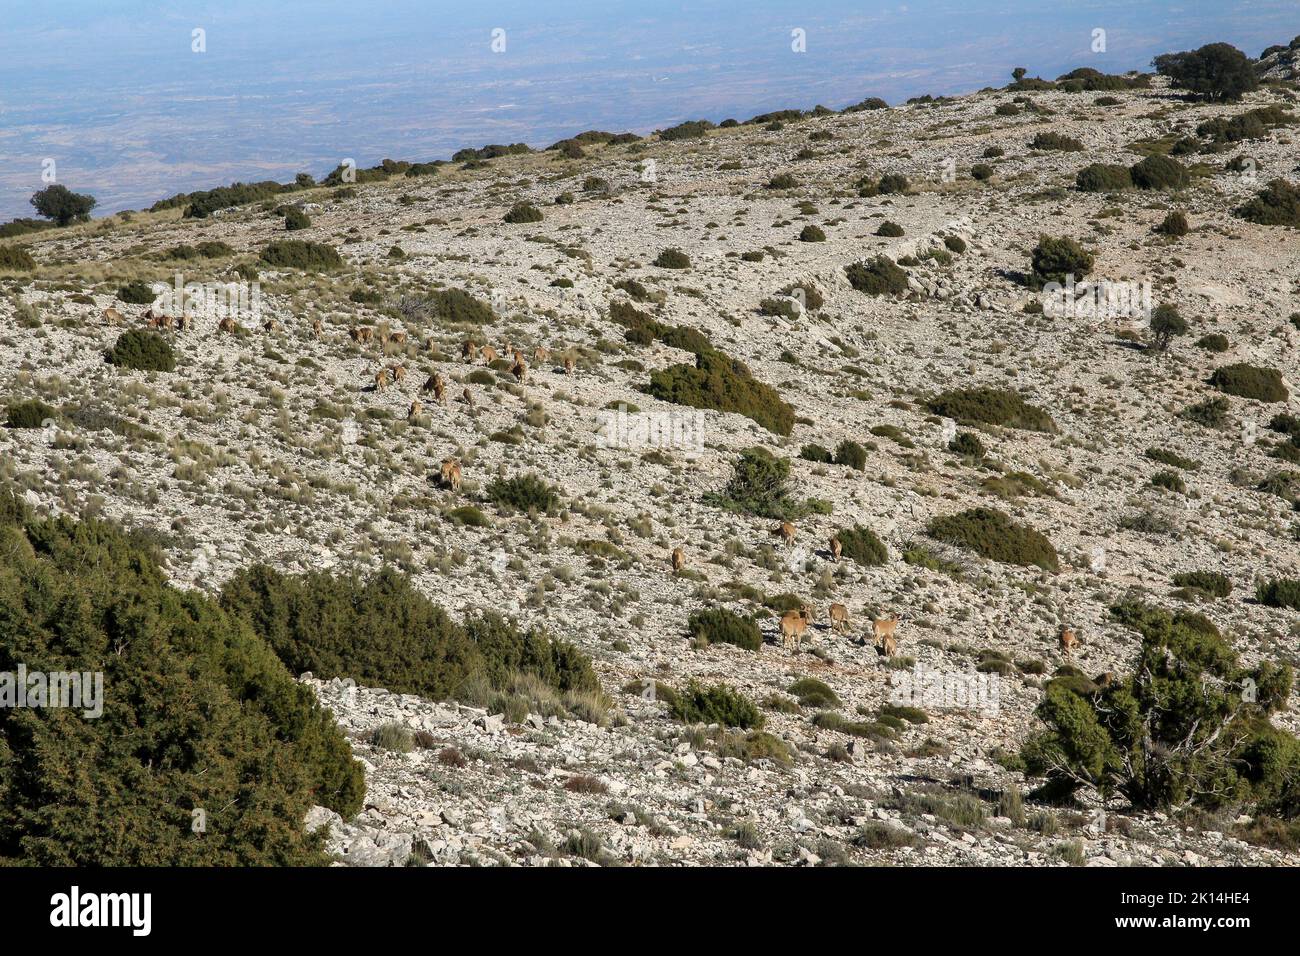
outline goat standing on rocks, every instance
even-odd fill
[[[459,491],[462,481],[462,468],[458,459],[448,458],[441,463],[440,472],[443,483],[455,491]]]
[[[772,530],[771,535],[780,537],[783,543],[787,545],[793,544],[797,531],[796,527],[790,521],[782,521],[778,528]]]
[[[782,646],[784,649],[788,642],[796,653],[801,647],[802,641],[810,619],[810,611],[804,607],[797,611],[792,610],[784,613],[780,620],[780,627],[782,638]]]
[[[842,633],[847,632],[849,625],[847,608],[843,604],[837,603],[831,603],[829,610],[829,618],[832,631]]]
[[[1067,660],[1071,659],[1073,650],[1079,642],[1077,636],[1073,630],[1067,627],[1063,627],[1059,636],[1059,645],[1064,656]]]
[[[883,656],[892,657],[897,651],[896,630],[900,619],[896,613],[887,618],[875,618],[872,622],[872,633],[876,642],[877,652]]]
[[[680,546],[673,550],[671,557],[672,566],[674,573],[678,572],[684,569],[685,565],[685,556],[684,551]]]

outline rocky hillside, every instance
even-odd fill
[[[1167,817],[1081,790],[1073,807],[1036,802],[1015,753],[1036,730],[1046,680],[1067,664],[1092,681],[1132,671],[1142,638],[1110,610],[1125,600],[1207,616],[1248,668],[1300,659],[1300,612],[1266,585],[1300,578],[1300,428],[1295,423],[1300,300],[1297,164],[1295,92],[1272,84],[1231,105],[1186,102],[1157,79],[1102,92],[1020,88],[837,113],[820,111],[625,140],[591,136],[554,150],[476,157],[407,175],[368,174],[186,219],[182,204],[8,240],[0,312],[0,393],[15,427],[0,429],[0,475],[39,509],[107,516],[153,536],[177,586],[212,589],[254,560],[285,571],[402,569],[424,595],[456,615],[489,607],[574,644],[592,658],[607,700],[581,716],[541,693],[485,708],[360,687],[345,674],[303,675],[346,732],[366,769],[367,808],[347,822],[318,807],[308,824],[330,823],[329,848],[347,863],[947,864],[1300,863],[1300,852],[1261,839],[1239,806]],[[1086,272],[1177,312],[1059,313],[1043,284]],[[191,320],[170,329],[148,286],[176,278],[191,289]],[[812,612],[800,647],[783,646],[780,620],[802,604]],[[896,654],[877,647],[871,620],[898,615]],[[945,680],[942,692],[913,694],[919,669]],[[1278,710],[1273,726],[1300,731],[1294,709]],[[463,482],[443,478],[445,459],[459,461]],[[831,629],[830,605],[844,605],[847,625]],[[1067,661],[1061,630],[1079,638]],[[709,697],[717,684],[744,700]]]

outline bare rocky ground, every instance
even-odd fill
[[[214,588],[237,566],[259,559],[286,570],[403,567],[427,596],[455,613],[490,606],[574,643],[591,656],[614,707],[604,725],[530,714],[519,723],[485,711],[304,676],[348,733],[367,769],[368,807],[352,822],[315,810],[310,824],[331,823],[330,847],[347,863],[957,864],[962,865],[1296,864],[1300,858],[1238,840],[1235,816],[1172,821],[1157,815],[1008,806],[1000,795],[1032,786],[997,762],[1033,729],[1043,679],[1062,662],[1055,639],[1062,624],[1080,631],[1079,665],[1090,674],[1128,668],[1139,639],[1108,619],[1107,608],[1126,594],[1182,609],[1169,577],[1178,570],[1220,570],[1237,584],[1230,597],[1200,605],[1247,660],[1297,661],[1297,615],[1252,601],[1258,578],[1300,576],[1296,516],[1288,499],[1256,490],[1259,479],[1288,467],[1268,454],[1268,419],[1297,405],[1231,399],[1229,426],[1215,430],[1175,417],[1180,408],[1218,394],[1204,382],[1215,367],[1237,361],[1278,368],[1295,385],[1300,233],[1246,222],[1231,212],[1272,177],[1295,177],[1300,150],[1287,126],[1221,154],[1183,159],[1207,165],[1184,192],[1076,193],[1073,175],[1088,162],[1132,164],[1131,144],[1192,131],[1200,121],[1295,97],[1266,89],[1233,106],[1187,104],[1156,84],[1104,107],[1096,94],[1029,93],[1038,111],[995,115],[1015,95],[989,92],[927,104],[714,131],[703,139],[593,148],[579,161],[544,153],[495,159],[481,167],[305,195],[311,228],[285,236],[283,218],[249,205],[200,222],[171,211],[123,216],[35,237],[36,281],[12,280],[0,307],[0,398],[41,398],[63,411],[55,428],[0,431],[0,470],[42,508],[101,514],[156,534],[178,586]],[[651,370],[690,360],[684,351],[628,344],[607,310],[622,279],[641,281],[658,301],[639,305],[667,324],[696,326],[793,405],[799,422],[785,439],[738,415],[706,411],[701,452],[620,446],[598,433],[601,409],[624,403],[646,413],[683,412],[638,391]],[[260,269],[264,312],[277,326],[221,335],[209,314],[174,339],[175,373],[120,372],[102,359],[121,331],[102,318],[109,305],[144,323],[113,294],[125,278],[232,281],[231,259],[172,267],[155,256],[179,244],[221,239],[245,259],[276,238],[303,238],[337,247],[348,266],[334,277]],[[1157,301],[1176,303],[1192,328],[1163,356],[1134,346],[1123,325],[1025,313],[1031,294],[1015,280],[1042,234],[1076,237],[1097,254],[1096,277],[1153,282]],[[908,663],[879,658],[868,636],[872,614],[901,612],[900,655],[946,674],[971,674],[987,649],[1021,665],[998,675],[997,711],[926,708],[927,719],[872,740],[818,727],[786,690],[807,675],[831,686],[847,719],[873,719]],[[1058,434],[985,428],[990,467],[958,461],[924,399],[959,384],[1014,387],[1053,415]],[[724,485],[740,450],[757,444],[791,458],[796,495],[830,502],[832,513],[801,518],[793,549],[770,536],[773,522],[717,509],[701,499]],[[690,678],[729,684],[765,706],[766,729],[792,748],[791,762],[742,753],[724,731],[686,727],[636,691],[650,678],[678,688]],[[931,517],[992,504],[1048,535],[1063,558],[1057,574],[987,562],[925,539]],[[474,385],[459,350],[467,332],[430,319],[419,298],[438,287],[461,287],[498,306],[485,341],[553,351],[520,385],[506,372]],[[686,615],[712,603],[753,612],[756,594],[806,597],[817,621],[800,654],[782,649],[773,615],[761,651],[690,643]],[[871,255],[918,256],[957,234],[967,251],[909,268],[910,295],[868,298],[849,287],[843,267]],[[502,514],[482,494],[492,477],[532,472],[560,486],[565,504],[555,515]],[[891,549],[882,568],[830,562],[825,543],[836,528],[870,526]],[[826,304],[792,321],[758,314],[759,301],[800,279],[814,283]],[[1151,485],[1153,446],[1199,461],[1183,494]],[[801,446],[865,444],[866,470],[798,459]],[[407,754],[373,747],[371,732],[392,720],[429,734]],[[911,180],[912,194],[858,198],[857,179],[897,172]],[[356,345],[347,333],[357,322],[407,330],[408,343]],[[1026,145],[1040,131],[1078,137],[1084,152],[1037,152]],[[453,454],[463,459],[466,483],[457,494],[437,482],[438,462]],[[1176,242],[1152,232],[1170,209],[1183,209],[1193,228]],[[520,199],[542,208],[545,221],[511,226],[501,216]],[[837,636],[824,625],[830,601],[848,606],[851,633]],[[418,391],[435,370],[453,384],[447,406]],[[374,371],[404,361],[405,382],[374,393]],[[688,271],[650,264],[668,246],[688,253]],[[485,512],[485,527],[455,522],[450,510],[471,503]],[[1191,344],[1210,331],[1227,336],[1230,351],[1216,355]],[[1255,179],[1221,169],[1239,152],[1255,158]],[[901,560],[909,546],[947,562],[939,571]],[[384,301],[357,305],[347,294],[368,282]],[[796,240],[809,223],[825,229],[825,243]],[[669,552],[685,549],[688,573],[672,574]],[[783,171],[798,177],[790,190],[763,188]],[[875,236],[884,219],[903,226],[902,238]],[[985,481],[1019,471],[1039,483]],[[969,174],[981,161],[995,168],[984,183]],[[868,430],[896,425],[903,442]],[[1275,719],[1300,731],[1293,709]]]

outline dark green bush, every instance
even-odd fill
[[[1217,572],[1193,571],[1174,574],[1171,580],[1175,587],[1193,589],[1215,598],[1227,597],[1234,587],[1227,576]]]
[[[1228,101],[1239,100],[1243,94],[1255,90],[1259,83],[1252,63],[1247,56],[1229,44],[1220,42],[1206,45],[1194,51],[1166,54],[1155,57],[1154,62],[1157,73],[1169,77],[1171,86],[1184,89],[1209,100]]]
[[[725,643],[734,645],[750,651],[758,650],[763,644],[763,639],[757,624],[750,618],[741,616],[723,608],[715,607],[692,613],[688,619],[688,630],[692,638],[711,644]]]
[[[764,725],[765,719],[755,704],[742,694],[725,684],[717,684],[706,687],[692,679],[672,703],[671,710],[674,718],[686,723],[714,724],[745,729],[758,729]]]
[[[1291,668],[1266,662],[1251,671],[1240,666],[1236,653],[1207,618],[1194,614],[1176,614],[1136,604],[1113,607],[1112,615],[1141,635],[1141,648],[1133,673],[1102,688],[1074,674],[1050,680],[1036,713],[1047,729],[1029,739],[1020,753],[1026,774],[1046,780],[1033,796],[1065,802],[1082,786],[1092,787],[1104,798],[1121,797],[1137,808],[1155,811],[1190,805],[1211,810],[1246,805],[1256,812],[1272,812],[1284,806],[1292,816],[1300,796],[1300,741],[1271,725],[1267,715],[1285,704],[1292,682]],[[1241,691],[1249,679],[1257,692],[1248,696]]]
[[[758,447],[744,450],[734,465],[732,476],[722,493],[706,496],[706,501],[729,510],[775,519],[788,519],[796,514],[797,508],[788,488],[790,465],[789,459],[777,457]]]
[[[1167,350],[1174,337],[1187,333],[1188,326],[1175,305],[1168,303],[1162,303],[1153,310],[1150,322],[1150,330],[1152,334],[1152,347],[1159,352]]]
[[[176,362],[174,353],[170,344],[163,336],[148,330],[133,329],[122,333],[107,354],[107,361],[115,366],[134,370],[172,372],[175,368]]]
[[[713,348],[696,353],[695,365],[679,364],[652,372],[645,391],[652,396],[675,404],[742,414],[778,435],[789,435],[794,425],[794,411],[772,387],[753,378],[746,365]]]
[[[793,694],[803,707],[827,708],[833,708],[841,706],[841,701],[829,686],[817,678],[806,677],[795,680],[787,689],[788,693]]]
[[[1095,163],[1081,169],[1076,177],[1076,189],[1087,192],[1114,192],[1132,188],[1133,182],[1129,168],[1124,166]]]
[[[1256,591],[1256,599],[1265,606],[1300,610],[1300,580],[1275,578],[1258,585]]]
[[[906,293],[908,289],[907,273],[886,256],[878,256],[868,261],[858,262],[846,267],[847,278],[854,289],[860,292],[871,295],[881,295],[885,294],[898,295]]]
[[[904,235],[904,231],[902,227],[896,223],[886,220],[880,224],[875,233],[878,236],[890,238],[900,237]]]
[[[1209,379],[1209,384],[1230,395],[1266,402],[1279,402],[1288,400],[1289,393],[1282,381],[1280,373],[1275,369],[1253,366],[1246,363],[1237,363],[1216,369]]]
[[[977,163],[972,166],[970,172],[972,178],[978,181],[985,181],[991,179],[995,171],[991,165],[984,163]]]
[[[796,177],[789,173],[782,173],[774,176],[765,184],[765,188],[772,190],[785,190],[797,188],[800,184]]]
[[[1228,351],[1230,347],[1229,340],[1222,333],[1212,333],[1204,336],[1197,340],[1196,345],[1204,350],[1215,353],[1220,353]]]
[[[542,211],[532,204],[525,202],[518,202],[503,216],[503,221],[509,224],[533,223],[542,221],[544,217]]]
[[[1030,148],[1040,150],[1065,151],[1074,152],[1083,150],[1083,144],[1075,138],[1052,132],[1039,132],[1029,144]]]
[[[655,260],[654,265],[661,268],[679,270],[688,269],[692,265],[689,256],[681,250],[676,248],[669,248],[661,251]]]
[[[41,216],[54,220],[59,227],[66,227],[73,223],[88,222],[90,218],[90,213],[98,201],[91,195],[74,193],[62,184],[53,184],[35,193],[30,199],[30,203]]]
[[[1265,189],[1238,209],[1238,214],[1252,222],[1263,225],[1282,225],[1300,228],[1300,189],[1286,181],[1281,179],[1274,179],[1268,183]]]
[[[118,299],[125,303],[139,305],[150,305],[158,298],[149,284],[139,280],[134,280],[120,287],[117,291],[116,295]]]
[[[1016,523],[999,510],[980,507],[932,520],[927,529],[928,534],[938,540],[969,549],[984,557],[1004,563],[1026,566],[1035,566],[1056,572],[1059,568],[1058,556],[1050,541],[1038,531]]]
[[[866,465],[866,449],[859,443],[845,439],[837,446],[833,461],[837,464],[846,465],[860,471],[864,470]]]
[[[7,422],[6,427],[13,429],[35,429],[43,427],[44,421],[57,418],[57,410],[39,400],[28,400],[9,404],[7,411]]]
[[[819,227],[811,224],[804,227],[799,234],[799,240],[803,242],[822,242],[826,241],[826,233]]]
[[[1064,237],[1057,238],[1042,236],[1032,254],[1032,269],[1035,277],[1041,282],[1050,282],[1065,283],[1067,275],[1072,274],[1076,279],[1081,278],[1091,272],[1094,264],[1094,257],[1083,249],[1077,241]]]
[[[982,459],[986,453],[986,449],[984,445],[976,435],[970,432],[960,432],[949,442],[948,449],[964,458],[975,459]]]
[[[804,445],[799,454],[800,459],[821,463],[833,463],[833,455],[831,451],[822,446],[815,444]]]
[[[871,529],[856,525],[851,528],[842,528],[835,532],[842,546],[842,554],[861,566],[882,566],[888,561],[888,548]]]
[[[461,324],[484,325],[497,321],[497,317],[489,304],[462,289],[456,288],[450,288],[435,291],[429,299],[434,315],[444,323]]]
[[[1140,189],[1185,189],[1191,180],[1186,168],[1179,161],[1156,154],[1144,158],[1130,168],[1130,173],[1134,186]]]
[[[285,227],[286,231],[296,231],[309,228],[311,224],[310,218],[301,208],[294,206],[289,206],[285,211]]]
[[[962,254],[966,252],[967,248],[966,242],[959,236],[954,235],[944,236],[944,246],[949,251],[956,254]]]
[[[534,474],[528,474],[508,479],[502,478],[495,479],[487,486],[486,493],[489,499],[499,506],[506,506],[521,511],[535,510],[539,512],[547,512],[559,505],[560,498],[557,490]]]
[[[1185,214],[1180,211],[1172,211],[1155,227],[1155,231],[1160,234],[1175,238],[1185,236],[1189,231],[1189,224]]]
[[[331,247],[323,244],[301,240],[278,240],[270,243],[262,250],[261,260],[272,267],[299,269],[305,271],[331,271],[342,267],[344,263],[337,251]]]
[[[1024,430],[1055,432],[1056,426],[1050,415],[1043,410],[1026,402],[1019,394],[1011,390],[980,387],[947,391],[926,404],[932,413],[953,419],[964,424],[974,423],[991,424]]]
[[[715,128],[713,123],[707,120],[696,120],[682,123],[664,130],[659,131],[660,140],[672,141],[682,139],[703,137],[708,131]]]
[[[102,717],[86,720],[80,708],[0,708],[0,861],[40,866],[231,866],[324,864],[320,840],[303,832],[303,817],[312,804],[322,804],[349,818],[362,807],[364,776],[341,732],[307,687],[299,686],[260,636],[198,591],[181,592],[168,585],[156,553],[143,539],[97,521],[36,520],[12,499],[0,505],[0,619],[6,622],[0,649],[0,670],[56,671],[103,674]],[[191,830],[194,809],[207,809],[209,827],[200,839]]]
[[[1221,428],[1226,425],[1230,404],[1225,398],[1213,397],[1188,406],[1178,413],[1179,417],[1210,428]]]

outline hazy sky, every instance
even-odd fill
[[[1048,78],[1084,64],[1109,72],[1149,67],[1152,55],[1225,39],[1252,54],[1300,34],[1300,5],[1294,0],[1055,0],[742,0],[623,2],[616,0],[482,0],[476,3],[425,0],[52,0],[0,0],[0,220],[33,213],[26,200],[42,183],[42,161],[53,158],[58,182],[99,198],[97,214],[142,207],[177,192],[263,178],[287,179],[300,170],[322,176],[346,156],[367,167],[386,157],[417,160],[444,158],[459,147],[521,140],[540,147],[583,129],[647,132],[689,118],[744,118],[769,110],[822,104],[836,108],[872,95],[896,102],[924,93],[960,93],[1006,82],[1017,64]],[[1106,30],[1106,52],[1092,52],[1092,31]],[[192,52],[194,29],[205,30],[206,52]],[[806,34],[806,53],[791,49],[794,29]],[[492,33],[504,29],[505,52],[492,52]]]

